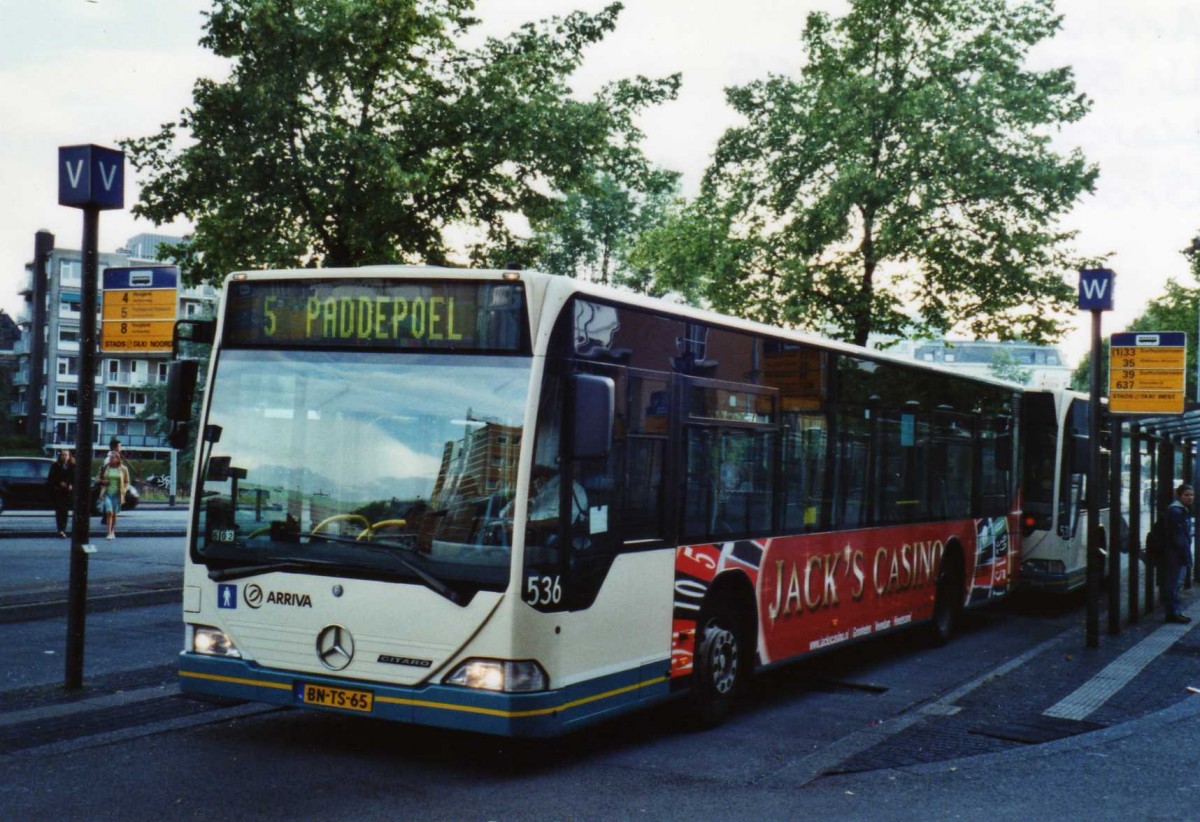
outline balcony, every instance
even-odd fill
[[[128,404],[110,404],[105,407],[105,416],[110,419],[117,418],[135,418],[146,410],[144,405]]]
[[[128,372],[114,372],[110,371],[105,374],[104,384],[113,387],[142,387],[160,382],[156,375],[144,373],[132,374]]]

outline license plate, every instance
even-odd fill
[[[300,701],[305,704],[363,712],[371,712],[373,708],[373,696],[371,692],[304,683],[298,683],[297,688]]]

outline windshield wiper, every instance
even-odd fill
[[[400,551],[410,551],[414,550],[401,543],[381,542],[369,542],[321,533],[310,533],[305,535],[312,539],[317,539],[385,552],[404,568],[413,574],[427,587],[457,605],[464,605],[463,596],[432,574],[402,556]]]
[[[287,561],[222,569],[209,569],[208,576],[211,580],[219,582],[235,580],[267,573],[297,570],[304,570],[314,565],[330,565],[334,564],[309,560],[304,562]]]

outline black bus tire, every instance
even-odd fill
[[[739,696],[746,687],[749,674],[748,655],[752,653],[746,637],[739,627],[736,611],[727,603],[717,602],[712,609],[705,608],[698,623],[693,669],[693,684],[691,696],[691,713],[695,726],[702,728],[711,728],[720,724],[727,718]]]
[[[944,562],[937,580],[933,617],[931,625],[931,634],[934,644],[939,646],[947,644],[957,628],[963,606],[963,587],[961,566],[956,561]]]

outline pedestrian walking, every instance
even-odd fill
[[[1183,574],[1188,570],[1194,536],[1194,520],[1190,511],[1194,500],[1194,489],[1189,484],[1182,484],[1175,490],[1175,500],[1166,508],[1167,530],[1170,536],[1170,543],[1163,558],[1162,595],[1166,612],[1166,621],[1172,623],[1187,623],[1192,620],[1182,612],[1181,599],[1181,587],[1183,583]]]
[[[75,461],[71,452],[65,448],[58,452],[58,457],[50,469],[48,480],[54,500],[56,527],[59,537],[67,537],[68,512],[71,506],[75,467]]]
[[[122,463],[120,454],[115,451],[110,451],[97,479],[100,484],[101,498],[101,510],[107,526],[107,540],[115,539],[116,522],[129,486],[129,472]]]

